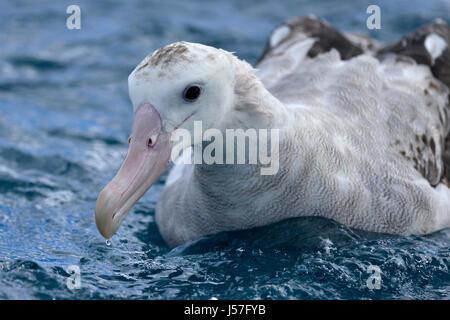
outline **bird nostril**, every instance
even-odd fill
[[[157,136],[153,135],[152,137],[148,138],[147,143],[147,147],[150,148],[154,146],[156,142],[157,138]]]

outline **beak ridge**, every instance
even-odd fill
[[[134,205],[159,178],[168,167],[171,149],[170,135],[163,130],[161,118],[157,110],[150,103],[143,103],[136,110],[133,122],[132,131],[128,153],[124,162],[116,175],[112,180],[100,193],[96,203],[95,216],[96,224],[99,231],[104,238],[109,239],[113,236],[128,213]]]

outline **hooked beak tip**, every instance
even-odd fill
[[[115,211],[109,204],[107,192],[106,188],[103,189],[98,198],[96,204],[95,213],[95,217],[97,228],[100,234],[106,239],[110,239],[114,235],[118,228],[114,220]]]

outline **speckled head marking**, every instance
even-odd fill
[[[133,73],[139,78],[149,78],[149,72],[153,72],[157,73],[159,77],[171,78],[176,77],[176,69],[182,65],[186,66],[201,63],[205,66],[216,63],[220,63],[217,55],[231,57],[231,53],[226,52],[222,50],[197,44],[181,41],[183,42],[177,42],[158,49],[146,57],[136,68]]]
[[[169,66],[180,61],[192,62],[192,57],[188,54],[189,50],[184,42],[178,42],[161,48],[154,52],[149,61],[149,66],[154,66],[154,67],[162,65]]]

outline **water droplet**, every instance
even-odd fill
[[[108,239],[106,239],[106,244],[107,246],[111,246],[111,241]]]

